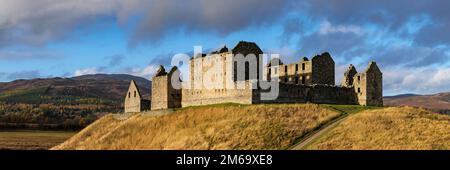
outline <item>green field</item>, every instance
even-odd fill
[[[78,132],[71,131],[50,131],[28,130],[12,130],[10,131],[0,131],[0,150],[45,150],[50,148],[63,142]]]

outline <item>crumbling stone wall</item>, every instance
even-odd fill
[[[341,86],[346,87],[351,87],[353,86],[354,78],[354,77],[357,73],[356,68],[351,64],[350,64],[346,71],[345,71],[343,80],[341,82]]]
[[[309,86],[315,84],[320,84],[335,85],[335,64],[329,53],[326,52],[322,54],[314,56],[310,62],[307,57],[303,57],[301,61],[295,63],[287,64],[281,64],[273,66],[270,66],[270,62],[264,69],[264,73],[269,81],[271,79],[276,76],[280,82],[290,84],[298,84],[305,85]]]
[[[294,63],[288,64],[281,64],[274,66],[267,65],[265,68],[265,72],[264,72],[267,76],[269,81],[270,80],[274,77],[278,77],[278,80],[283,83],[292,84],[308,85],[312,85],[312,62],[310,61],[305,57],[302,60],[302,61]]]
[[[366,76],[366,105],[373,106],[383,106],[382,79],[382,74],[376,63],[372,61],[373,62],[370,62],[368,67],[365,72]]]
[[[253,90],[253,103],[313,103],[336,104],[358,104],[356,98],[356,94],[353,88],[335,86],[325,85],[313,85],[311,86],[299,85],[280,83],[279,90],[279,94],[277,98],[273,100],[260,100],[261,93],[267,92],[267,90]]]
[[[334,61],[331,57],[331,55],[327,52],[315,56],[311,59],[312,65],[312,84],[321,84],[334,85],[335,83],[335,65]]]
[[[364,72],[356,74],[354,77],[354,89],[357,94],[358,102],[360,105],[375,106],[383,106],[383,102],[382,81],[382,74],[376,63],[372,61]]]
[[[176,108],[181,107],[181,101],[182,97],[181,93],[181,89],[177,89],[172,86],[172,76],[179,76],[178,73],[178,69],[174,66],[169,73],[166,73],[164,67],[160,66],[156,74],[152,79],[152,91],[151,110],[165,109],[170,108]]]

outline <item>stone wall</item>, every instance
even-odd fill
[[[267,76],[265,77],[270,77],[267,79],[271,81],[272,77],[278,77],[280,82],[284,83],[295,84],[308,85],[312,85],[312,66],[311,61],[302,61],[298,62],[289,64],[284,64],[276,66],[266,67],[264,72]]]
[[[157,76],[152,79],[152,96],[151,94],[152,99],[151,102],[152,102],[151,106],[151,110],[166,109],[168,108],[168,83],[167,76]]]
[[[180,89],[176,89],[172,84],[172,76],[179,78],[179,72],[177,68],[173,67],[169,73],[165,73],[164,68],[161,66],[157,74],[152,79],[152,91],[151,110],[165,109],[170,108],[177,108],[181,107],[181,100],[182,96],[181,91]]]
[[[251,92],[253,93],[252,103],[306,103],[308,100],[307,96],[309,91],[309,86],[301,85],[297,85],[284,83],[280,83],[279,85],[279,89],[278,96],[270,96],[270,98],[276,98],[273,100],[261,100],[261,93],[265,93],[266,96],[268,96],[268,90],[265,90],[255,89]]]
[[[357,96],[353,88],[335,86],[325,85],[314,85],[309,88],[311,89],[308,94],[308,102],[314,103],[325,104],[358,104],[357,100]]]
[[[361,73],[356,74],[353,81],[354,83],[354,89],[357,94],[358,101],[360,105],[373,106],[383,106],[383,102],[382,81],[382,74],[375,62],[371,62],[365,71]]]
[[[232,49],[233,59],[233,66],[232,64],[233,72],[233,80],[236,81],[241,81],[253,79],[259,79],[260,76],[259,73],[262,72],[262,63],[260,63],[260,54],[263,54],[262,50],[259,47],[256,43],[252,42],[241,41]],[[250,53],[256,57],[256,64],[252,65],[248,62],[243,63],[235,59],[239,59],[236,56],[240,55],[240,57],[246,58]],[[238,70],[237,65],[238,63],[243,64],[245,70],[244,71],[244,75],[243,77],[239,77],[237,76]],[[250,67],[256,67],[256,74],[254,78],[250,74]]]
[[[261,93],[267,92],[267,90],[253,90],[253,103],[309,103],[307,102],[314,103],[339,104],[357,104],[357,100],[356,95],[353,88],[325,85],[315,85],[311,86],[299,85],[280,83],[279,90],[279,96],[274,100],[260,100]]]
[[[382,74],[375,62],[371,62],[368,67],[366,71],[366,92],[367,90],[366,99],[366,105],[373,106],[383,106],[383,102],[382,81]]]
[[[222,103],[233,103],[248,104],[252,104],[252,91],[250,82],[245,80],[243,89],[236,89],[238,88],[232,89],[182,89],[182,98],[181,103],[182,107],[201,105],[215,104]],[[238,84],[234,83],[235,88]]]
[[[356,68],[351,64],[350,64],[346,71],[345,71],[343,79],[341,82],[341,86],[346,87],[351,87],[353,86],[354,78],[354,77],[357,73]]]
[[[124,104],[124,112],[127,113],[141,112],[141,96],[139,90],[135,81],[131,81],[130,85],[125,97]]]
[[[314,56],[311,60],[312,64],[312,84],[321,84],[334,85],[335,83],[335,64],[329,53],[328,54],[327,52],[320,55],[318,55]]]
[[[176,89],[173,85],[172,87],[171,78],[174,77],[176,78],[174,79],[178,79],[180,78],[180,74],[177,68],[175,66],[169,73],[167,76],[169,86],[167,87],[168,95],[167,94],[168,100],[168,108],[179,108],[181,107],[182,93],[181,89],[177,88]]]

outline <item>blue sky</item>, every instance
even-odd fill
[[[404,0],[395,1],[321,0],[290,1],[260,0],[194,0],[190,1],[174,0],[69,0],[65,1],[53,0],[30,1],[26,0],[0,0],[0,82],[22,79],[53,77],[69,77],[86,74],[103,73],[120,73],[131,74],[149,79],[159,64],[168,65],[172,56],[177,53],[190,53],[195,45],[202,45],[205,53],[224,44],[231,48],[240,40],[256,42],[265,52],[281,54],[283,62],[293,62],[304,56],[310,57],[328,50],[336,61],[336,79],[340,80],[346,67],[350,64],[356,65],[358,71],[363,71],[369,62],[375,60],[384,72],[384,95],[392,95],[406,93],[415,93],[426,94],[450,91],[450,31],[450,16],[447,12],[450,2],[435,0],[428,1],[418,0],[413,2]]]

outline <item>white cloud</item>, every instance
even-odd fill
[[[442,69],[437,71],[431,78],[429,82],[429,86],[442,87],[448,87],[450,90],[450,68],[445,68],[447,69]]]
[[[79,76],[91,74],[95,74],[100,73],[100,70],[97,68],[91,67],[93,68],[89,68],[79,69],[74,72],[74,76]]]
[[[279,54],[281,59],[283,63],[286,63],[297,62],[301,60],[301,56],[298,56],[296,51],[290,47],[286,46],[282,46],[284,47],[268,49],[267,52],[269,54]],[[269,55],[268,57],[270,57]]]
[[[126,74],[130,74],[136,76],[142,77],[144,78],[151,79],[151,78],[156,72],[158,68],[158,66],[154,65],[149,65],[143,68],[133,68],[130,70],[126,71],[125,70]]]
[[[389,95],[393,94],[410,93],[430,94],[442,92],[446,92],[450,91],[450,68],[432,69],[419,69],[421,68],[400,69],[396,69],[382,70],[383,74],[384,88]]]
[[[152,79],[151,78],[156,72],[158,68],[158,65],[151,65],[151,64],[141,68],[137,67],[131,68],[123,68],[115,71],[109,72],[108,73],[105,69],[105,67],[94,67],[79,69],[74,72],[73,76],[79,76],[91,74],[96,74],[103,73],[108,74],[106,73],[123,74],[128,74],[141,77],[148,79]]]
[[[325,21],[321,23],[319,33],[321,35],[325,35],[333,33],[353,33],[357,35],[362,35],[363,33],[362,29],[360,26],[352,25],[332,25],[329,21]]]

